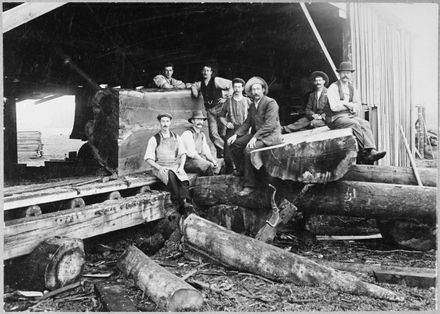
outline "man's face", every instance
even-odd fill
[[[234,83],[233,86],[234,95],[238,95],[242,94],[244,88],[242,83]]]
[[[264,89],[262,85],[257,83],[257,84],[252,85],[251,89],[251,93],[254,99],[257,100],[261,99],[264,95]]]
[[[202,129],[203,128],[204,120],[205,119],[196,118],[191,120],[193,121],[192,122],[195,127],[199,129]]]
[[[205,66],[202,70],[202,74],[203,78],[207,79],[211,78],[212,73],[212,69],[210,67]]]
[[[352,72],[350,71],[341,71],[340,74],[341,81],[343,81],[345,83],[349,82],[350,81],[351,81],[352,76]]]
[[[167,67],[165,67],[164,70],[164,76],[169,79],[172,77],[174,69],[173,71],[173,67],[169,66]]]
[[[317,89],[321,89],[323,88],[325,84],[325,80],[321,77],[317,76],[314,80],[314,84]]]
[[[168,117],[162,117],[160,120],[160,126],[162,131],[168,131],[171,123],[171,119]]]

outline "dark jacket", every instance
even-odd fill
[[[249,129],[256,139],[262,141],[267,146],[275,145],[282,143],[281,128],[279,117],[279,106],[275,100],[267,96],[263,96],[259,103],[257,111],[253,101],[250,105],[247,117],[242,126],[235,132],[238,136],[242,136],[248,133]]]
[[[320,114],[324,113],[325,106],[329,106],[328,102],[327,93],[327,88],[324,87],[319,99],[317,99],[317,93],[316,91],[312,92],[309,96],[308,102],[306,106],[305,113],[308,119],[313,120],[312,115],[315,114]]]

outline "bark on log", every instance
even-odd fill
[[[388,166],[352,165],[343,178],[343,180],[350,181],[354,181],[373,182],[394,184],[411,185],[417,185],[417,183],[412,168]],[[430,186],[434,187],[437,186],[437,168],[418,168],[421,180],[424,186]]]
[[[257,274],[272,280],[310,285],[325,285],[334,290],[350,293],[395,301],[400,301],[404,298],[391,291],[375,285],[363,282],[351,274],[340,273],[331,268],[320,265],[311,260],[257,240],[244,236],[235,233],[195,215],[191,214],[183,223],[183,232],[185,239],[185,244],[192,250],[225,265],[239,270]]]
[[[26,282],[27,288],[41,291],[45,289],[53,290],[75,282],[81,275],[85,262],[85,257],[84,248],[82,240],[63,237],[53,237],[46,240],[39,244],[26,259],[25,263],[29,266],[26,271],[28,280]]]
[[[181,279],[160,266],[134,246],[130,246],[123,254],[118,261],[118,266],[125,276],[133,278],[137,286],[142,290],[161,308],[166,311],[197,311],[203,304],[203,298],[200,292]]]
[[[432,224],[436,222],[436,188],[404,185],[350,181],[338,181],[325,184],[317,184],[310,188],[306,195],[295,205],[306,215],[317,214],[386,219],[390,217],[394,219],[415,219]],[[228,176],[219,176],[215,177],[200,177],[196,179],[195,185],[191,187],[193,199],[198,206],[212,206],[220,203],[243,206],[250,208],[270,208],[270,197],[271,193],[269,189],[257,190],[245,197],[241,197],[236,193],[243,188],[243,183],[240,178]],[[283,197],[292,202],[304,185],[286,182],[281,182],[274,185],[278,188],[277,198]]]
[[[297,132],[289,134],[283,136],[284,144],[267,147],[255,150],[251,154],[251,161],[255,168],[260,169],[262,165],[270,176],[279,178],[283,180],[289,180],[306,183],[324,183],[338,180],[344,176],[348,170],[350,166],[356,163],[357,151],[356,140],[350,128],[334,130],[330,130],[327,126],[315,129]]]

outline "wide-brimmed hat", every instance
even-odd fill
[[[338,69],[336,70],[337,72],[346,71],[354,72],[356,70],[353,67],[351,62],[349,61],[342,61]]]
[[[312,81],[314,81],[316,77],[322,77],[325,81],[325,85],[329,83],[329,79],[327,75],[325,75],[327,74],[321,71],[314,71],[313,73],[312,71],[311,77]]]
[[[203,114],[202,110],[196,110],[198,111],[193,111],[192,115],[188,120],[188,122],[192,123],[191,119],[201,119],[205,120],[208,118]]]
[[[158,120],[160,121],[162,117],[168,117],[171,121],[173,117],[172,116],[170,113],[161,113],[157,116],[157,120]]]
[[[260,77],[256,76],[254,76],[247,81],[245,85],[245,92],[249,97],[251,94],[251,89],[254,84],[259,84],[263,86],[265,91],[264,90],[264,95],[267,95],[269,91],[269,89],[268,85],[264,79]]]

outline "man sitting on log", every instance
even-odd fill
[[[188,172],[209,176],[219,173],[220,169],[216,159],[212,155],[206,139],[206,137],[202,130],[204,122],[207,118],[203,114],[201,110],[194,112],[188,120],[192,125],[189,129],[183,132],[181,137],[185,147],[187,156],[184,169]]]
[[[351,83],[352,74],[354,70],[350,61],[346,61],[341,63],[338,71],[341,78],[329,86],[327,94],[329,106],[326,110],[326,123],[330,129],[351,128],[357,140],[359,148],[359,161],[367,163],[372,163],[384,157],[387,152],[377,152],[375,143],[369,122],[357,116],[361,110],[360,98],[357,91]]]
[[[184,169],[184,165],[186,160],[186,154],[184,145],[180,137],[176,134],[170,131],[170,126],[172,118],[171,114],[167,113],[163,113],[156,116],[160,123],[160,131],[149,139],[144,159],[152,166],[153,173],[161,181],[165,184],[170,192],[173,202],[177,202],[179,206],[179,212],[186,215],[193,212],[193,208],[189,201],[189,181],[186,173]]]
[[[324,108],[328,105],[327,92],[327,88],[324,86],[329,83],[329,79],[327,75],[323,72],[319,71],[314,71],[311,76],[315,87],[315,91],[310,94],[308,100],[305,111],[306,116],[301,118],[295,122],[291,124],[282,127],[282,133],[289,133],[301,130],[308,128],[313,128],[325,126],[325,117]]]
[[[220,134],[224,135],[224,128],[219,119],[219,117],[226,99],[231,96],[233,92],[232,87],[232,83],[230,80],[214,76],[212,66],[208,64],[203,66],[202,71],[202,80],[194,83],[191,88],[192,90],[192,95],[196,98],[200,96],[200,91],[203,96],[205,108],[207,112],[209,136],[216,148],[217,152],[217,157],[219,158],[223,157],[224,141]]]
[[[255,149],[282,143],[281,128],[279,117],[279,106],[275,100],[266,96],[268,92],[268,86],[264,79],[257,77],[252,77],[245,85],[246,94],[252,96],[253,100],[250,105],[247,117],[243,124],[235,131],[234,135],[229,138],[228,143],[231,147],[231,153],[239,171],[244,168],[245,187],[238,195],[243,196],[250,194],[256,186],[257,180],[255,171],[257,170],[252,166],[250,158],[250,152]]]
[[[168,63],[164,65],[162,74],[157,75],[153,79],[154,82],[158,88],[169,89],[180,89],[191,88],[192,84],[190,83],[185,83],[172,77],[174,71],[173,66],[173,64],[169,63]]]
[[[247,97],[243,95],[243,93],[245,82],[242,78],[233,78],[232,83],[234,92],[232,97],[228,99],[224,105],[223,109],[220,116],[220,120],[222,124],[226,127],[225,144],[224,149],[225,171],[227,173],[236,173],[237,171],[231,155],[230,148],[227,141],[241,125],[242,125],[246,118],[251,100]]]

